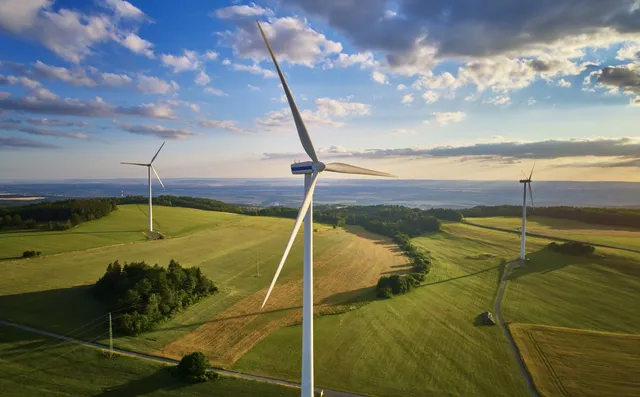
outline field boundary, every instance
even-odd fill
[[[527,236],[535,237],[565,242],[574,242],[592,245],[592,246],[626,251],[636,253],[640,253],[640,250],[638,250],[616,246],[595,243],[579,240],[569,239],[561,237],[556,237],[537,233],[533,233],[526,231]],[[516,234],[520,235],[521,233],[518,229],[513,229],[505,228],[483,225],[471,222],[466,219],[461,223],[476,227],[492,230]]]
[[[108,346],[101,344],[82,340],[50,332],[8,321],[0,319],[0,325],[8,326],[22,330],[65,341],[105,351],[110,351]],[[301,386],[299,383],[273,378],[248,374],[240,372],[232,371],[212,367],[209,369],[221,375],[247,380],[264,382],[277,385],[299,389]],[[180,361],[168,358],[113,347],[113,352],[122,355],[149,360],[165,364],[177,365]],[[331,397],[367,397],[366,395],[358,394],[336,390],[316,387],[316,392],[324,391],[324,396]]]

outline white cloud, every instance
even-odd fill
[[[394,134],[414,134],[415,132],[415,130],[407,129],[395,129],[391,131],[393,135]]]
[[[266,78],[273,78],[278,77],[274,71],[267,69],[265,69],[256,64],[251,65],[237,64],[231,64],[231,68],[236,71],[244,71],[252,74],[261,75]]]
[[[12,33],[20,33],[32,27],[34,24],[38,16],[39,10],[49,7],[51,4],[51,0],[5,0],[0,3],[0,26]]]
[[[333,127],[343,126],[343,122],[333,119],[336,118],[343,119],[350,116],[362,116],[369,115],[371,111],[371,106],[367,104],[338,100],[327,98],[319,98],[315,100],[316,108],[316,112],[308,109],[301,111],[301,115],[306,125],[311,125]],[[289,108],[284,108],[278,111],[273,111],[268,113],[262,118],[257,120],[256,123],[259,127],[264,127],[270,130],[274,129],[277,130],[287,129],[294,125],[293,119]]]
[[[340,43],[329,40],[322,34],[317,32],[310,27],[307,22],[293,17],[284,17],[282,18],[271,18],[269,22],[260,24],[265,34],[268,39],[279,62],[285,62],[313,67],[317,63],[324,60],[328,56],[332,54],[338,54],[342,52],[342,47]],[[268,52],[253,20],[236,21],[238,28],[234,31],[226,31],[219,34],[221,38],[221,44],[231,48],[236,56],[251,59],[257,62],[270,59]]]
[[[487,104],[492,104],[497,106],[504,105],[510,103],[511,99],[510,97],[506,96],[496,96],[498,97],[489,98],[482,101],[482,103]]]
[[[350,102],[326,98],[319,98],[315,101],[319,113],[333,116],[342,117],[355,115],[360,116],[369,115],[371,110],[371,105],[355,102]]]
[[[434,91],[429,90],[429,91],[424,92],[422,96],[426,103],[431,104],[437,102],[440,97],[440,94]]]
[[[252,90],[253,91],[260,91],[260,88],[252,85],[251,84],[247,84],[248,88]]]
[[[194,80],[196,84],[201,85],[203,86],[208,84],[211,80],[209,76],[203,71],[200,71],[200,73],[198,75]]]
[[[128,85],[133,81],[130,77],[124,74],[105,73],[101,73],[100,75],[102,79],[103,84],[107,86],[118,87]]]
[[[6,84],[13,85],[19,84],[32,89],[40,86],[42,84],[39,82],[23,76],[18,77],[9,75],[10,76],[6,76],[0,75],[0,85]]]
[[[68,132],[57,130],[50,130],[32,126],[24,125],[17,123],[13,122],[9,122],[0,120],[0,130],[13,131],[17,131],[27,133],[27,134],[43,136],[60,137],[76,139],[86,139],[87,135],[79,133],[72,132]]]
[[[380,64],[374,60],[373,54],[370,52],[365,52],[363,53],[349,54],[343,53],[339,53],[336,59],[327,61],[327,65],[329,68],[336,67],[344,68],[352,66],[357,65],[362,69],[377,67]]]
[[[134,6],[130,3],[126,1],[122,0],[104,0],[105,5],[114,10],[116,14],[123,18],[140,19],[145,19],[146,15],[138,8]]]
[[[466,114],[462,112],[434,112],[428,120],[423,123],[428,124],[432,122],[440,125],[444,125],[461,122],[466,118]]]
[[[454,90],[460,86],[461,84],[450,72],[445,72],[439,75],[435,75],[430,72],[428,72],[415,81],[412,85],[413,88],[419,90],[423,89],[427,89],[450,90]]]
[[[173,68],[173,72],[177,73],[185,71],[190,71],[199,69],[201,65],[200,57],[197,52],[184,49],[182,56],[178,56],[163,54],[161,56],[161,60],[164,66]]]
[[[128,33],[123,37],[118,38],[117,41],[123,46],[127,48],[133,52],[137,54],[143,55],[149,58],[154,58],[153,47],[155,46],[150,42],[141,38],[135,33]]]
[[[135,125],[128,123],[124,123],[115,121],[114,123],[119,126],[122,130],[139,135],[152,135],[162,139],[181,140],[188,138],[190,136],[202,135],[199,133],[184,129],[170,128],[160,125]]]
[[[228,96],[228,94],[227,94],[221,90],[210,87],[206,87],[204,90],[204,92],[217,96]]]
[[[221,63],[224,65],[230,65],[231,63],[232,62],[228,59],[224,59]]]
[[[640,44],[633,42],[631,43],[626,43],[617,53],[616,60],[635,60],[640,58]]]
[[[34,75],[43,78],[50,80],[54,80],[57,79],[72,85],[77,86],[95,87],[97,84],[94,80],[87,76],[85,71],[79,68],[72,70],[62,67],[51,66],[43,63],[41,61],[37,61],[33,66],[33,70]]]
[[[244,133],[248,132],[248,131],[238,127],[237,126],[235,121],[227,120],[202,120],[198,122],[199,126],[204,128],[219,129],[234,133]]]
[[[373,71],[371,74],[371,79],[377,83],[382,84],[390,84],[386,75],[378,71]]]
[[[398,84],[400,85],[397,85],[396,89],[399,91],[403,91],[407,89],[407,86],[403,84]]]
[[[138,82],[137,89],[141,92],[147,94],[165,94],[173,92],[179,90],[179,85],[174,81],[167,82],[167,81],[152,76],[140,75],[138,78]]]
[[[28,100],[33,100],[35,101],[39,100],[48,101],[53,101],[59,98],[57,95],[43,87],[39,87],[32,90],[24,96]]]
[[[269,17],[274,15],[273,11],[267,8],[263,8],[253,3],[249,5],[236,5],[223,8],[217,10],[211,15],[218,18],[223,19],[245,18],[249,18],[254,19],[259,16],[264,16]]]
[[[536,104],[537,101],[532,97],[528,99],[527,104],[528,106],[532,106]]]
[[[220,54],[216,52],[211,50],[208,50],[205,54],[204,56],[205,60],[210,61],[212,61],[217,59],[219,55]]]
[[[561,79],[557,82],[557,86],[564,88],[568,88],[572,86],[571,82],[565,80],[565,79]]]
[[[412,94],[407,94],[403,96],[401,100],[401,104],[405,104],[409,105],[409,104],[413,103],[414,99],[414,95],[411,93]]]

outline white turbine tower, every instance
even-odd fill
[[[525,261],[525,251],[526,229],[526,211],[527,205],[526,201],[527,197],[527,185],[528,187],[529,193],[531,200],[531,207],[535,209],[533,201],[532,188],[531,186],[533,171],[535,167],[535,162],[528,179],[523,172],[525,179],[518,181],[523,184],[523,194],[522,221],[521,242],[520,259]]]
[[[149,232],[153,231],[152,206],[152,192],[151,173],[152,170],[153,172],[163,188],[166,189],[164,185],[156,171],[152,165],[154,161],[163,147],[166,142],[163,142],[159,149],[148,164],[143,163],[121,162],[122,164],[147,167],[148,175],[149,203],[148,201],[148,212]]]
[[[259,30],[265,42],[275,66],[287,98],[302,146],[312,161],[300,162],[295,162],[291,166],[292,173],[296,175],[304,175],[305,196],[283,255],[262,305],[264,307],[271,293],[278,278],[304,218],[304,248],[303,303],[303,320],[302,371],[301,393],[302,397],[312,397],[314,392],[313,347],[313,226],[313,195],[318,176],[321,172],[325,171],[349,174],[368,175],[388,177],[394,177],[393,175],[341,163],[335,163],[325,164],[319,161],[310,137],[271,47],[258,21]]]

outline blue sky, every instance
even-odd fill
[[[394,173],[403,178],[448,179],[515,179],[535,161],[538,180],[640,180],[640,141],[637,131],[640,109],[640,13],[637,1],[612,0],[587,6],[580,0],[546,0],[533,2],[488,0],[480,8],[473,0],[396,1],[374,0],[364,9],[358,2],[297,0],[254,2],[208,2],[3,0],[0,9],[0,178],[39,179],[134,177],[139,170],[119,165],[119,161],[147,161],[164,140],[168,141],[155,167],[163,177],[287,177],[292,160],[306,160],[278,80],[254,21],[260,20],[283,68],[321,160],[347,162]]]

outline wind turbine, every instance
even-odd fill
[[[298,162],[291,163],[291,170],[294,175],[304,175],[305,194],[290,237],[288,241],[282,257],[262,305],[264,307],[273,289],[304,219],[303,315],[302,372],[301,393],[302,397],[312,397],[314,392],[313,329],[313,208],[313,195],[318,176],[322,171],[350,174],[395,177],[390,174],[362,168],[342,163],[333,163],[325,164],[319,161],[310,137],[271,47],[258,21],[256,23],[273,61],[287,98],[302,146],[312,161]]]
[[[533,172],[535,167],[535,162],[528,178],[524,172],[522,172],[525,179],[518,181],[523,184],[523,194],[522,221],[521,242],[520,259],[525,261],[525,251],[526,229],[526,211],[527,207],[526,203],[527,195],[527,185],[528,187],[529,193],[531,200],[531,207],[535,209],[533,201],[532,189],[531,185]]]
[[[163,142],[159,149],[148,164],[143,163],[121,162],[122,164],[147,167],[148,175],[149,200],[148,205],[148,212],[149,232],[153,232],[152,207],[152,192],[151,173],[152,170],[153,172],[163,188],[166,189],[158,174],[152,165],[152,164],[156,158],[166,142]]]

